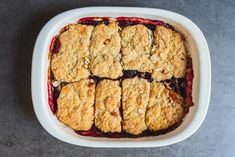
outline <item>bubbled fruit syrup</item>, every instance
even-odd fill
[[[48,101],[50,109],[54,114],[55,112],[55,108],[53,98],[52,87],[50,82],[49,80],[47,84],[48,88]]]
[[[53,38],[50,45],[49,51],[53,54],[54,54],[58,53],[61,46],[60,40],[59,40],[58,36],[57,36],[53,37]]]
[[[192,60],[189,56],[187,59],[187,64],[186,79],[187,81],[186,94],[185,102],[187,106],[189,106],[193,105],[192,96],[192,84],[194,76],[193,71]]]

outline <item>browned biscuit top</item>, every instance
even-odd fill
[[[96,90],[95,109],[95,126],[104,132],[121,132],[121,123],[120,108],[121,92],[121,88],[118,81],[107,80],[103,80],[98,83]]]
[[[158,130],[165,129],[171,126],[176,123],[180,122],[182,120],[184,113],[182,105],[183,105],[183,98],[179,95],[170,89],[167,88],[163,85],[159,83],[155,82],[151,84],[150,100],[146,113],[146,124],[148,128],[148,129],[156,131]]]
[[[95,87],[95,83],[93,80],[83,79],[78,82],[65,85],[62,89],[58,99],[57,100],[58,105],[58,109],[56,114],[59,120],[70,127],[76,130],[89,130],[91,127],[93,123],[94,117],[94,109]]]
[[[163,80],[172,78],[173,76],[177,78],[181,78],[185,76],[186,68],[186,52],[184,42],[180,34],[173,30],[165,27],[163,26],[157,26],[155,31],[154,32],[154,41],[155,45],[151,53],[151,60],[154,65],[154,70],[152,73],[153,78],[157,79],[158,80]]]
[[[121,35],[122,39],[121,44],[122,42],[122,47],[121,51],[122,53],[122,59],[124,70],[138,70],[142,72],[151,72],[153,68],[153,66],[150,59],[150,53],[152,42],[152,33],[146,26],[142,25],[138,24],[140,25],[129,26],[125,27],[122,31]]]
[[[92,35],[90,49],[90,61],[91,59],[90,68],[92,74],[101,77],[108,77],[114,79],[119,77],[122,73],[122,67],[120,61],[121,57],[120,52],[121,44],[121,40],[120,36],[118,32],[119,30],[119,26],[114,22],[113,22],[108,25],[101,24],[95,27],[93,32]]]
[[[149,102],[150,84],[149,82],[143,79],[136,78],[132,78],[130,79],[126,79],[122,81],[122,99],[123,119],[123,129],[127,132],[131,134],[137,135],[141,133],[145,130],[147,129],[147,128],[145,124],[145,114],[148,103]]]
[[[90,39],[93,28],[93,26],[88,26],[77,24],[73,24],[75,25],[69,25],[67,30],[62,33],[59,37],[59,39],[61,43],[61,48],[60,48],[58,53],[53,55],[52,57],[51,64],[51,69],[56,79],[60,81],[66,82],[70,82],[79,81],[80,79],[87,78],[89,75],[88,65],[89,59],[88,61]]]

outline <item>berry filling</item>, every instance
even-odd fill
[[[78,23],[86,25],[90,25],[94,26],[104,23],[102,24],[108,25],[109,23],[109,18],[107,17],[101,17],[103,18],[95,17],[85,17],[87,18],[83,18],[78,21]]]
[[[93,124],[92,128],[88,131],[74,131],[78,134],[83,136],[98,137],[116,138],[134,138],[150,136],[155,136],[164,134],[169,132],[177,128],[181,123],[182,122],[179,122],[166,129],[164,129],[157,131],[146,130],[141,133],[142,134],[136,135],[129,134],[123,131],[119,133],[105,133],[96,128]]]
[[[141,18],[133,17],[120,17],[116,18],[119,23],[120,27],[122,27],[130,25],[142,24],[146,26],[151,30],[155,29],[156,25],[158,25],[165,26],[165,27],[173,29],[174,28],[170,25],[162,21],[157,20],[153,20]]]
[[[193,105],[192,94],[192,87],[194,74],[193,71],[192,60],[189,56],[187,59],[187,64],[186,79],[187,85],[185,90],[186,90],[185,98],[184,101],[186,112],[190,111],[189,110],[189,107]]]
[[[146,72],[140,72],[136,70],[124,70],[123,73],[122,79],[131,78],[133,78],[137,76],[137,77],[146,79],[147,80],[150,82],[154,81],[153,80],[150,73]]]
[[[53,38],[51,42],[50,47],[49,49],[52,54],[54,54],[58,53],[61,46],[60,40],[59,40],[58,36],[57,36],[53,37]]]

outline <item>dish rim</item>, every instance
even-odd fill
[[[134,7],[86,7],[71,10],[61,13],[54,17],[43,27],[38,36],[35,45],[33,53],[32,61],[31,84],[31,88],[33,104],[34,110],[39,121],[44,128],[48,132],[55,137],[65,142],[73,144],[82,146],[99,147],[157,147],[164,146],[176,143],[186,139],[194,133],[201,125],[205,118],[209,105],[210,96],[211,88],[211,64],[209,50],[206,40],[200,29],[193,22],[187,18],[179,14],[169,11],[161,9],[146,8]],[[56,24],[62,23],[60,19],[81,14],[91,13],[91,12],[95,13],[96,12],[110,14],[108,13],[125,14],[137,14],[141,13],[153,16],[159,16],[163,17],[165,16],[172,19],[176,21],[184,23],[183,27],[187,28],[193,35],[196,44],[198,49],[199,60],[200,68],[199,73],[200,77],[199,90],[198,104],[194,104],[198,106],[198,107],[192,120],[190,124],[181,132],[171,137],[166,139],[154,140],[144,140],[141,138],[131,140],[126,138],[118,139],[111,139],[101,140],[104,138],[84,138],[80,136],[75,137],[75,136],[71,134],[67,134],[60,129],[58,131],[50,112],[48,102],[45,95],[46,82],[44,77],[42,77],[45,72],[45,66],[44,62],[46,62],[44,59],[46,55],[48,55],[48,47],[44,45],[47,45],[51,43],[45,43],[50,39],[48,39],[52,34],[52,30],[56,28],[52,27]],[[45,50],[47,47],[47,54]]]

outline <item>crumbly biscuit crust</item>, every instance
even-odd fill
[[[98,83],[96,90],[95,107],[95,124],[97,128],[104,132],[121,132],[121,121],[120,110],[121,92],[121,88],[119,82],[120,81],[105,80],[103,80]]]
[[[71,82],[78,81],[89,76],[88,63],[88,62],[90,39],[93,28],[93,26],[89,26],[77,24],[73,24],[75,25],[69,25],[67,30],[62,33],[59,37],[59,39],[61,43],[61,48],[60,48],[58,53],[53,55],[52,57],[51,64],[51,69],[56,79],[60,81],[67,82]]]
[[[122,39],[121,44],[122,42],[122,47],[121,51],[122,55],[122,59],[124,70],[138,70],[142,72],[152,72],[153,66],[150,59],[150,53],[152,42],[152,32],[146,26],[139,24],[140,25],[129,26],[125,27],[122,31],[121,35]]]
[[[122,81],[122,99],[123,119],[123,130],[131,134],[137,135],[141,133],[148,128],[146,126],[145,123],[145,114],[148,103],[149,102],[150,84],[149,82],[143,79],[136,78],[132,78],[130,79],[126,79]]]
[[[112,21],[109,25],[101,24],[95,27],[93,32],[92,35],[90,49],[90,61],[91,59],[90,68],[92,74],[101,77],[106,77],[114,79],[119,77],[122,73],[122,66],[120,62],[121,58],[120,52],[121,46],[121,39],[119,33],[119,27],[117,23]]]
[[[165,27],[163,26],[157,26],[154,32],[154,41],[155,45],[152,50],[151,55],[151,60],[154,65],[154,69],[152,73],[153,78],[160,80],[171,79],[173,76],[177,78],[180,78],[185,76],[186,68],[186,52],[184,42],[180,34],[173,30]]]
[[[167,88],[163,85],[159,83],[155,82],[151,84],[151,88],[149,104],[146,113],[146,124],[148,128],[149,129],[155,131],[168,128],[169,127],[176,123],[181,121],[184,113],[182,105],[183,103],[183,98],[179,95],[170,89]]]
[[[70,127],[76,130],[87,130],[91,129],[93,123],[94,117],[94,109],[95,87],[95,83],[93,80],[83,79],[78,82],[65,85],[62,89],[59,97],[57,100],[58,105],[58,109],[56,114],[59,120]]]

